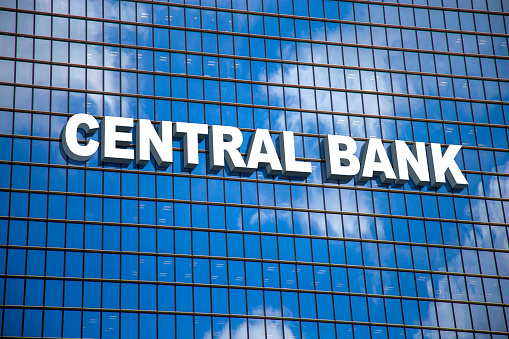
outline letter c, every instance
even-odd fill
[[[100,127],[97,121],[93,116],[82,113],[73,115],[68,121],[63,130],[62,135],[63,149],[68,157],[76,161],[86,161],[90,159],[97,150],[100,143],[94,140],[90,140],[84,145],[79,145],[77,138],[77,133],[78,129],[82,129],[85,133],[85,135],[91,135]]]

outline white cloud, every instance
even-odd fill
[[[488,201],[480,199],[472,200],[472,215],[474,221],[493,222],[503,223],[509,220],[507,216],[504,217],[503,209],[501,203],[497,201]],[[509,180],[500,180],[500,187],[499,184],[498,176],[492,176],[485,188],[485,192],[483,192],[483,183],[481,182],[471,190],[478,196],[509,198]],[[507,173],[509,169],[509,161],[503,164],[498,172],[503,173]],[[481,234],[483,239],[487,236],[490,240],[490,235],[485,233],[490,231],[487,226],[485,231]],[[491,171],[497,171],[494,167]],[[484,244],[478,244],[478,246],[484,246]],[[488,208],[486,207],[486,203],[488,204]],[[492,244],[488,244],[490,248]],[[489,214],[489,221],[488,218],[488,212]]]
[[[249,339],[260,339],[264,338],[273,339],[280,339],[297,338],[297,337],[288,326],[281,321],[266,319],[265,322],[262,320],[255,320],[253,319],[248,322],[247,320],[242,322],[241,324],[232,329],[230,334],[230,325],[228,321],[220,330],[214,329],[213,333],[211,328],[202,338],[204,339],[211,339],[213,334],[215,339],[248,339],[248,330],[249,332]],[[275,310],[270,307],[265,309],[266,316],[280,316],[281,314],[280,310]],[[251,314],[256,315],[264,315],[263,308],[259,307]]]

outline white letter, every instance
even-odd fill
[[[425,143],[421,142],[415,142],[409,149],[405,142],[400,140],[396,140],[391,145],[391,150],[393,165],[397,177],[396,184],[405,184],[409,179],[409,174],[415,184],[419,186],[425,186],[429,181],[428,167],[426,153]]]
[[[214,171],[224,167],[225,157],[231,172],[238,172],[245,169],[245,163],[238,149],[242,145],[243,137],[241,131],[237,128],[229,126],[224,126],[215,125],[210,126],[209,145],[210,165],[210,169]]]
[[[205,138],[208,133],[208,125],[204,124],[189,123],[181,122],[176,122],[174,126],[173,133],[174,137],[183,138],[184,154],[184,168],[189,168],[191,169],[197,166],[199,161],[198,142],[199,138]]]
[[[375,176],[380,176],[382,183],[390,183],[394,181],[396,177],[388,157],[381,140],[376,138],[369,138],[365,145],[363,154],[359,180],[361,181],[365,181]]]
[[[327,179],[349,180],[359,172],[360,166],[359,159],[354,155],[357,149],[357,145],[353,138],[347,136],[331,135],[327,135],[324,141],[325,156],[326,164]]]
[[[461,148],[459,145],[450,145],[442,155],[442,153],[440,144],[431,143],[427,148],[428,161],[430,165],[431,186],[435,187],[439,187],[445,184],[445,176],[449,181],[452,188],[462,189],[466,187],[468,183],[454,159]]]
[[[78,142],[77,137],[77,133],[78,129],[82,129],[85,133],[85,135],[92,134],[100,127],[96,119],[90,115],[81,113],[83,114],[76,114],[71,117],[66,124],[63,130],[62,137],[63,147],[64,151],[68,157],[76,161],[86,161],[90,159],[97,150],[100,143],[94,140],[89,140],[86,145],[81,146]]]
[[[173,152],[172,137],[172,125],[171,121],[163,121],[159,124],[157,134],[150,120],[144,119],[140,119],[136,126],[136,164],[144,165],[150,161],[150,153],[152,153],[156,161],[158,166],[169,166],[172,162],[173,158],[172,156]]]
[[[259,166],[266,167],[268,174],[275,175],[279,174],[282,170],[280,162],[268,129],[256,129],[253,134],[251,142],[249,147],[246,161],[248,169],[255,171]]]
[[[294,137],[293,132],[289,131],[283,131],[281,136],[279,138],[280,147],[281,161],[283,168],[282,175],[287,176],[297,176],[306,177],[310,175],[312,170],[311,164],[301,161],[295,161],[295,152]]]
[[[132,141],[132,135],[130,132],[133,126],[133,118],[128,118],[105,116],[101,124],[102,134],[101,161],[105,162],[130,163],[134,158],[134,149],[121,148],[117,148],[117,146],[126,147],[130,145]]]

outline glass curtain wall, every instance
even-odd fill
[[[508,0],[407,0],[391,1],[267,0],[105,1],[91,0],[1,0],[0,5],[0,259],[1,335],[5,337],[168,338],[273,338],[458,338],[508,338],[509,313],[509,157],[507,127],[509,116]],[[312,163],[313,173],[305,179],[269,175],[260,169],[251,175],[209,170],[207,139],[199,143],[199,165],[193,170],[183,169],[182,139],[174,140],[174,163],[163,169],[150,162],[144,166],[101,163],[99,152],[86,163],[69,160],[62,151],[61,132],[69,116],[83,112],[97,117],[118,116],[152,120],[154,124],[168,120],[240,127],[245,141],[240,150],[245,153],[254,128],[269,129],[276,144],[281,131],[294,131],[297,158]],[[413,141],[463,145],[456,160],[470,184],[464,190],[451,190],[449,183],[440,188],[382,184],[379,178],[367,182],[326,180],[323,141],[326,134],[353,136],[360,151],[367,138]]]

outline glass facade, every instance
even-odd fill
[[[5,337],[168,338],[274,338],[508,338],[509,311],[509,157],[507,127],[509,116],[509,0],[407,0],[391,1],[267,0],[105,1],[90,0],[0,0],[0,259],[1,335]],[[255,128],[269,129],[276,144],[281,130],[294,131],[297,159],[312,163],[313,173],[305,179],[270,175],[261,170],[248,174],[209,170],[207,140],[199,142],[199,165],[193,170],[183,169],[182,139],[174,138],[174,163],[168,167],[109,164],[100,162],[100,151],[86,163],[69,160],[61,149],[61,132],[68,118],[76,113],[149,119],[156,124],[163,120],[237,126],[244,136],[243,153]],[[368,138],[394,139],[463,145],[456,160],[470,184],[463,190],[451,190],[449,183],[440,188],[382,184],[379,178],[367,182],[326,180],[323,141],[326,134],[352,135],[360,149]]]

